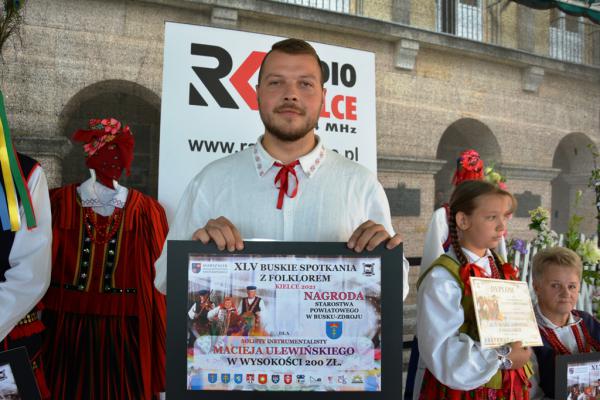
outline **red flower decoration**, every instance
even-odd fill
[[[465,170],[475,172],[480,172],[483,168],[483,162],[480,157],[477,151],[473,150],[467,150],[461,154],[461,165]]]
[[[76,131],[73,135],[72,140],[83,143],[83,147],[86,154],[86,165],[116,180],[124,168],[128,176],[130,173],[130,168],[133,158],[134,138],[129,126],[123,125],[116,119],[111,117],[102,119],[89,119],[89,129],[86,130],[82,129]],[[108,152],[100,150],[109,143]],[[118,152],[118,158],[112,154],[115,150]],[[107,166],[108,171],[103,171],[103,165]],[[110,156],[110,160],[105,158]]]
[[[458,185],[463,182],[469,180],[483,180],[483,170],[484,164],[477,151],[471,149],[463,152],[461,154],[457,161],[457,168],[453,177],[452,182],[454,185]]]
[[[81,130],[76,132],[74,136],[74,140],[84,141],[85,145],[83,147],[87,157],[92,156],[108,143],[116,139],[122,135],[132,135],[131,131],[128,125],[122,126],[121,122],[116,119],[111,117],[112,118],[96,119],[89,119],[89,130],[87,131]]]
[[[119,131],[121,127],[121,123],[117,120],[115,118],[112,118],[108,119],[104,119],[100,122],[103,126],[105,132],[114,135]]]

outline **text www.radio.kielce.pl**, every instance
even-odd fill
[[[190,151],[195,152],[221,153],[226,154],[230,154],[234,152],[240,151],[250,146],[254,145],[254,143],[246,143],[242,142],[238,143],[233,141],[221,141],[188,139]]]

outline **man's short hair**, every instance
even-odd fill
[[[557,246],[558,247],[547,248],[540,251],[534,256],[532,271],[533,277],[532,275],[533,280],[541,279],[546,268],[551,265],[574,269],[581,280],[583,268],[581,259],[578,254],[568,248]]]
[[[268,57],[272,52],[277,51],[292,55],[299,55],[304,54],[313,56],[318,65],[321,76],[320,78],[321,82],[321,86],[323,86],[325,81],[325,74],[322,67],[321,61],[315,49],[307,42],[301,39],[289,38],[291,39],[286,39],[273,44],[271,49],[264,57],[259,70],[258,83],[260,85],[262,77],[262,71],[265,63]]]

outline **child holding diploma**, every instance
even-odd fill
[[[450,199],[449,231],[451,246],[447,253],[441,256],[423,273],[418,283],[417,332],[420,355],[427,368],[420,393],[420,400],[438,399],[443,400],[474,399],[479,400],[504,399],[529,400],[529,377],[531,373],[529,362],[531,350],[516,342],[497,349],[481,349],[469,280],[470,276],[503,279],[516,279],[516,271],[510,264],[506,264],[491,249],[496,248],[506,228],[507,220],[516,207],[516,201],[510,193],[492,184],[481,181],[466,181],[457,186]]]

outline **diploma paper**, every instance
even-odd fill
[[[534,312],[527,282],[470,277],[471,287],[480,340],[482,348],[493,348],[521,340],[523,346],[541,346],[542,342]]]

